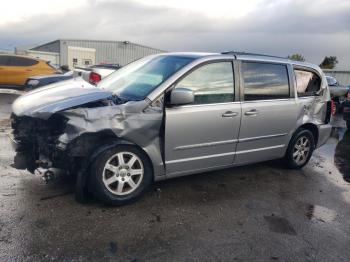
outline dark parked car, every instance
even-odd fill
[[[29,90],[31,90],[40,87],[50,84],[65,80],[72,79],[73,77],[73,73],[74,72],[70,71],[63,74],[46,75],[40,76],[35,76],[28,78],[25,84],[26,89]]]
[[[348,91],[348,87],[340,85],[336,78],[331,76],[326,76],[326,78],[329,88],[331,96],[332,99],[336,108],[336,112],[342,112],[343,108],[343,104],[346,100],[346,98]]]

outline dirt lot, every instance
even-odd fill
[[[38,177],[26,172],[17,171],[11,167],[13,153],[6,135],[9,131],[8,120],[10,105],[15,96],[0,94],[0,261],[93,261],[233,261],[350,261],[350,185],[346,180],[350,181],[350,132],[345,133],[344,123],[339,119],[335,119],[333,133],[327,144],[315,152],[311,161],[302,171],[288,171],[277,161],[174,179],[155,184],[151,190],[137,203],[123,207],[109,208],[92,199],[85,204],[77,203],[74,199],[72,180],[60,179],[47,185]]]

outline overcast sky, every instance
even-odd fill
[[[281,56],[286,56],[293,53],[302,53],[309,62],[319,64],[325,55],[334,55],[338,57],[339,63],[338,68],[350,69],[350,0],[317,0],[313,1],[303,0],[221,0],[209,1],[201,0],[195,1],[185,0],[30,0],[1,1],[0,36],[0,49],[13,50],[14,46],[30,44],[40,44],[60,38],[74,38],[112,40],[126,40],[169,51],[206,51],[215,52],[229,50],[256,52]]]

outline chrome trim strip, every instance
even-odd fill
[[[206,159],[211,158],[220,157],[224,156],[235,155],[235,152],[230,152],[228,153],[219,154],[209,155],[203,156],[190,158],[180,159],[168,161],[165,162],[165,164],[172,164],[182,162],[186,162],[190,161]],[[233,159],[232,160],[233,162]]]
[[[184,150],[188,149],[199,148],[215,146],[219,145],[230,144],[236,143],[239,141],[236,139],[232,140],[230,140],[214,142],[206,143],[196,144],[181,146],[175,147],[174,150]]]
[[[295,101],[295,98],[293,97],[291,98],[290,96],[289,98],[275,99],[266,99],[258,100],[246,101],[242,101],[242,104],[259,103],[262,102],[269,102],[274,101],[278,102],[289,101]]]
[[[281,148],[285,147],[284,143],[283,145],[280,145],[268,147],[261,148],[248,150],[237,151],[236,154],[243,154],[248,153],[261,151],[274,149]]]
[[[240,139],[239,138],[238,142],[248,142],[262,139],[266,139],[273,138],[282,137],[288,135],[288,133],[285,133],[281,134],[268,135],[264,136],[252,137]]]

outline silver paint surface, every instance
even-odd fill
[[[98,88],[88,83],[80,78],[77,78],[48,85],[44,87],[36,89],[21,96],[12,104],[12,112],[18,116],[28,116],[46,119],[56,112],[91,102],[96,101],[110,97],[113,94],[109,91]]]

